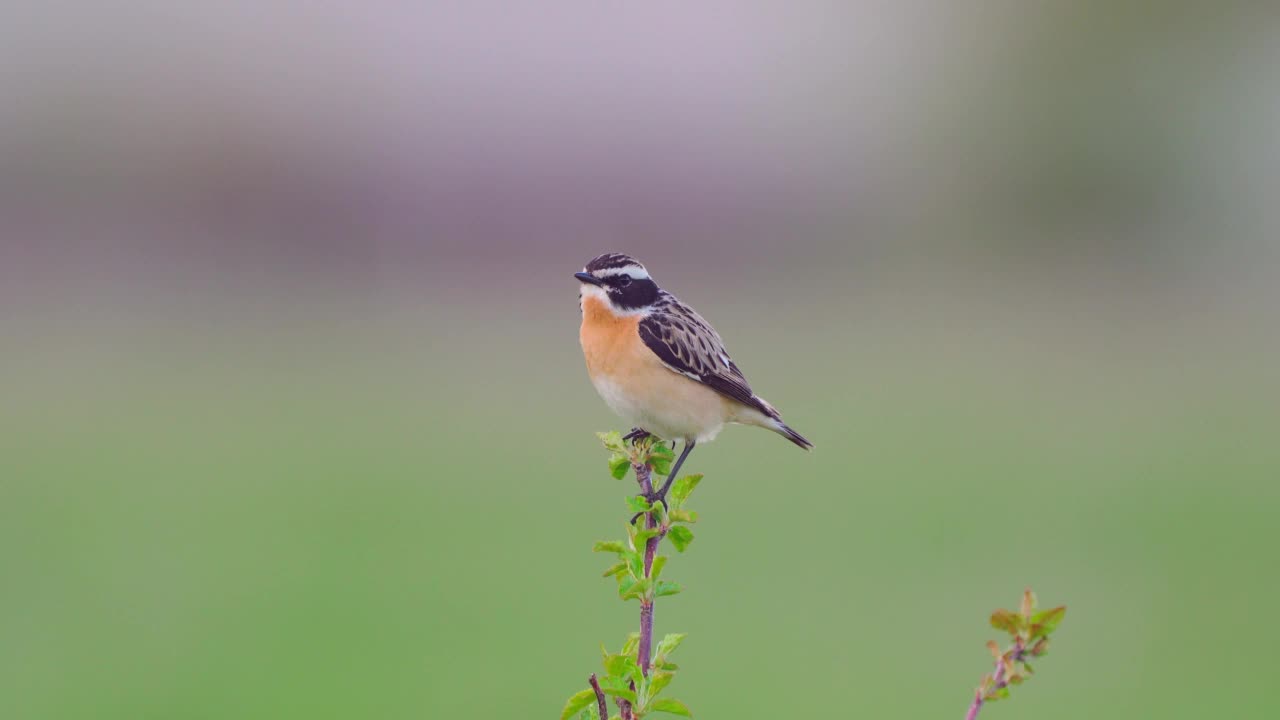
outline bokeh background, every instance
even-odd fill
[[[657,632],[689,631],[674,691],[702,718],[960,717],[988,661],[986,615],[1030,586],[1071,610],[1042,672],[992,718],[1273,717],[1280,496],[1280,203],[1280,13],[1265,3],[1104,1],[635,3],[119,2],[10,4],[0,27],[0,718],[549,718],[635,623],[636,606],[618,602],[591,542],[620,535],[629,485],[610,480],[592,431],[621,427],[588,386],[578,346],[575,271],[598,252],[626,250],[715,323],[755,387],[818,445],[810,456],[761,430],[734,428],[694,454],[687,469],[705,473],[696,543],[667,570],[687,591],[658,605]]]

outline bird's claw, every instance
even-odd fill
[[[637,444],[651,436],[650,433],[642,428],[633,427],[630,432],[623,436],[623,441],[631,441],[633,445]]]

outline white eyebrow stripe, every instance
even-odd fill
[[[588,284],[581,284],[579,290],[580,305],[586,297],[593,297],[604,304],[613,315],[620,317],[647,316],[653,312],[653,308],[648,306],[627,310],[615,306],[604,288]]]
[[[623,275],[629,275],[633,280],[646,279],[650,279],[650,276],[645,268],[641,266],[628,265],[623,267],[609,268],[597,271],[593,273],[596,277],[601,278],[611,277]]]

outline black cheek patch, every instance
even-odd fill
[[[654,303],[658,295],[658,289],[655,283],[649,279],[636,279],[625,287],[619,287],[611,284],[609,288],[610,297],[618,307],[629,310],[644,308]]]

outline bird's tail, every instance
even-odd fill
[[[768,428],[781,435],[806,451],[812,450],[815,446],[802,435],[787,425],[779,419],[774,419],[768,426]]]
[[[815,445],[783,422],[776,408],[759,396],[753,395],[752,399],[759,413],[752,418],[747,420],[748,423],[764,427],[781,435],[806,451],[812,450]]]

